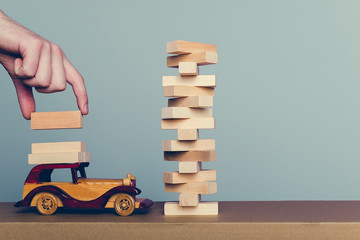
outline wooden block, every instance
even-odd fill
[[[166,108],[162,108],[162,119],[173,119],[192,118],[210,118],[213,116],[213,112],[211,108],[198,108],[178,107],[168,107]]]
[[[164,183],[175,184],[185,183],[192,182],[199,182],[216,181],[216,170],[202,170],[197,173],[181,174],[183,173],[175,172],[164,172],[163,175],[163,179]]]
[[[31,113],[31,129],[37,130],[52,129],[64,129],[79,128],[83,128],[83,117],[80,111],[67,111],[65,112],[35,112]]]
[[[176,85],[196,86],[209,87],[216,87],[216,76],[214,75],[200,75],[196,76],[189,76],[185,77],[179,76],[163,76],[163,86]]]
[[[164,129],[188,129],[192,128],[201,129],[211,129],[215,128],[215,119],[213,118],[191,118],[187,119],[162,119],[161,122],[161,128]]]
[[[216,159],[216,151],[214,150],[205,150],[203,151],[180,151],[168,152],[164,152],[164,160],[167,161],[200,161],[204,162],[211,161],[215,161]]]
[[[198,140],[199,134],[199,130],[197,129],[178,129],[178,140]]]
[[[32,146],[32,153],[47,153],[66,152],[86,152],[86,142],[82,142],[78,141],[80,142],[59,142],[39,143],[33,143]]]
[[[199,150],[215,150],[215,140],[213,139],[198,139],[200,140],[193,141],[189,141],[169,140],[163,140],[162,145],[162,150],[165,151],[180,151]]]
[[[193,207],[182,207],[176,202],[166,202],[164,205],[164,215],[172,216],[179,215],[177,216],[184,215],[188,216],[205,215],[218,215],[218,202],[200,202],[197,206]]]
[[[179,204],[181,207],[196,206],[200,203],[201,195],[197,194],[181,193],[180,192],[179,199]]]
[[[170,67],[177,67],[179,66],[179,62],[195,62],[200,66],[204,65],[215,64],[218,62],[217,53],[215,52],[195,52],[193,53],[185,54],[173,56],[168,56],[167,59],[167,66]]]
[[[196,62],[179,62],[179,66],[178,70],[180,75],[183,76],[195,76],[199,75],[199,68]]]
[[[215,182],[200,182],[198,183],[191,183],[173,184],[169,184],[165,183],[165,192],[172,192],[185,193],[204,194],[212,194],[217,192],[217,183]]]
[[[186,107],[201,108],[212,107],[213,105],[213,97],[211,96],[189,96],[191,97],[186,97],[174,98],[168,99],[168,107]]]
[[[178,97],[197,96],[210,96],[214,97],[215,90],[214,88],[206,87],[186,86],[178,85],[175,85],[171,86],[167,86],[163,87],[163,93],[164,97]]]
[[[198,173],[201,169],[201,162],[192,162],[186,161],[188,162],[179,162],[179,173],[190,174],[194,173]]]
[[[216,52],[216,45],[200,43],[187,41],[180,40],[176,40],[176,41],[167,42],[167,46],[166,49],[167,53],[172,54],[185,54],[195,52],[203,51],[207,51]]]
[[[72,163],[85,162],[89,162],[90,160],[90,154],[87,152],[64,152],[62,153],[42,153],[28,154],[28,163],[31,164],[43,164],[62,163]]]

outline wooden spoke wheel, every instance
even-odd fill
[[[114,203],[114,207],[117,214],[121,216],[127,216],[132,214],[135,208],[135,201],[133,197],[128,194],[126,194],[122,193],[124,194],[119,194],[116,198]]]
[[[58,204],[56,198],[53,194],[49,193],[41,193],[37,201],[37,204],[36,204],[38,212],[43,215],[51,215],[55,213],[58,207]]]

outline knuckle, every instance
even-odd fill
[[[42,49],[44,45],[44,41],[41,39],[37,37],[33,37],[30,41],[34,48],[41,49]]]
[[[51,43],[51,47],[53,51],[57,54],[61,54],[62,52],[61,48],[56,44],[55,43]]]

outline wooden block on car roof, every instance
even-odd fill
[[[77,141],[79,142],[58,142],[38,143],[32,143],[32,153],[48,153],[67,152],[86,152],[86,143],[82,141]]]
[[[184,207],[180,206],[178,202],[166,202],[164,205],[164,215],[173,216],[187,216],[208,215],[218,215],[218,202],[201,202],[196,206],[192,206]]]
[[[217,54],[216,52],[212,52],[206,51],[208,52],[197,52],[173,56],[168,56],[167,59],[167,66],[170,67],[177,67],[179,66],[179,62],[195,62],[200,66],[205,65],[216,64],[218,61]]]
[[[172,192],[185,193],[204,194],[212,194],[217,192],[217,183],[215,182],[189,182],[191,183],[173,184],[169,184],[165,183],[165,192]]]
[[[210,96],[214,97],[215,93],[215,89],[210,87],[203,87],[189,86],[177,85],[173,85],[171,86],[167,86],[163,87],[163,93],[164,97],[178,97],[197,96]]]
[[[163,76],[162,80],[163,84],[163,86],[178,85],[193,86],[212,87],[216,87],[216,76],[214,75],[199,75],[197,76]]]
[[[216,45],[201,43],[179,40],[174,40],[176,41],[167,42],[167,46],[166,49],[167,53],[172,54],[185,54],[195,52],[203,51],[207,51],[216,52]]]
[[[186,107],[201,108],[212,107],[213,105],[213,97],[211,96],[188,96],[190,97],[186,97],[174,98],[168,99],[168,107]]]
[[[182,207],[187,207],[192,206],[192,207],[196,206],[200,203],[201,195],[197,194],[185,193],[180,193],[179,198],[179,205]]]
[[[180,151],[199,150],[215,150],[215,140],[213,139],[198,139],[200,140],[193,141],[189,141],[169,140],[163,140],[162,145],[162,150],[165,151]]]
[[[163,175],[163,179],[164,183],[175,184],[185,183],[192,182],[199,182],[216,181],[216,170],[202,170],[196,173],[188,173],[172,172],[164,172]],[[187,162],[182,162],[185,163]]]
[[[82,128],[83,126],[83,117],[80,111],[63,111],[61,112],[35,112],[31,113],[31,129],[35,130],[54,129],[63,129]]]
[[[198,140],[199,136],[199,130],[197,129],[178,129],[178,140]]]
[[[90,156],[89,152],[65,152],[61,153],[42,153],[28,154],[28,163],[31,164],[44,164],[63,163],[70,163],[89,162],[90,160]]]
[[[175,151],[169,152],[171,151],[165,151],[164,154],[164,160],[167,161],[200,161],[204,162],[211,161],[215,161],[216,159],[216,151],[214,150],[192,150],[190,151]]]
[[[211,129],[215,128],[215,119],[213,118],[189,118],[187,119],[162,119],[161,122],[161,129],[188,129],[192,128],[201,129]]]
[[[211,108],[199,108],[179,107],[165,107],[167,108],[162,108],[162,119],[174,119],[193,118],[210,118],[213,116],[213,112]]]
[[[188,161],[186,162],[180,162],[178,163],[179,167],[179,173],[186,174],[198,173],[202,168],[201,163],[202,162],[192,162]]]
[[[181,76],[195,76],[199,75],[199,68],[196,62],[179,62],[178,71]]]

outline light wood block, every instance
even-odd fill
[[[66,129],[79,128],[83,128],[83,117],[80,111],[66,111],[64,112],[35,112],[31,113],[31,129],[35,130],[54,129]]]
[[[179,173],[186,174],[198,173],[201,169],[202,168],[201,163],[202,162],[180,162],[178,163],[179,167]]]
[[[62,153],[42,153],[28,154],[28,163],[31,164],[44,164],[63,163],[72,163],[85,162],[89,162],[90,160],[90,154],[87,152],[64,152]]]
[[[187,41],[179,40],[174,40],[176,41],[167,42],[166,50],[168,54],[185,54],[195,52],[203,51],[207,51],[216,52],[216,45]]]
[[[216,76],[214,75],[200,75],[196,76],[188,76],[184,77],[180,76],[163,76],[162,80],[163,84],[163,86],[178,85],[192,86],[209,87],[216,87]]]
[[[162,119],[161,122],[161,128],[164,129],[188,129],[192,128],[201,129],[211,129],[215,128],[215,119],[213,118],[191,118],[187,119]]]
[[[59,142],[39,143],[33,143],[32,146],[32,153],[48,153],[67,152],[86,152],[86,142],[82,142],[78,141],[80,142]]]
[[[177,67],[179,66],[179,62],[196,62],[199,66],[203,65],[216,64],[218,61],[217,53],[215,52],[194,52],[194,53],[171,56],[167,57],[167,66],[170,67]]]
[[[199,136],[199,130],[197,129],[178,129],[178,140],[198,140]]]
[[[173,119],[192,118],[212,118],[213,114],[212,115],[213,111],[211,108],[199,108],[179,107],[169,107],[165,108],[162,108],[162,119]]]
[[[169,140],[163,140],[162,145],[162,150],[165,151],[180,151],[199,150],[215,150],[215,140],[213,139],[198,139],[200,140],[193,141],[189,141]]]
[[[194,183],[190,182],[192,183],[173,184],[169,184],[165,183],[165,192],[172,192],[185,193],[204,194],[212,194],[217,192],[217,183],[215,182],[204,182]]]
[[[178,70],[180,75],[183,76],[195,76],[199,75],[199,68],[196,62],[179,62],[179,66]]]
[[[201,195],[197,194],[181,193],[180,192],[179,199],[179,205],[182,207],[187,207],[192,206],[192,207],[196,206],[200,203]]]
[[[168,107],[184,107],[201,108],[212,107],[213,105],[213,97],[211,96],[189,96],[191,97],[186,97],[174,98],[168,99]]]
[[[192,182],[199,182],[216,181],[216,170],[202,170],[197,173],[181,174],[183,173],[175,172],[164,172],[163,175],[163,179],[164,183],[175,184],[185,183]],[[185,163],[187,162],[182,162]]]
[[[218,202],[200,202],[197,206],[193,207],[182,207],[176,202],[166,202],[164,205],[164,215],[172,216],[179,216],[183,215],[187,216],[208,215],[218,215]]]
[[[164,152],[164,160],[167,161],[203,161],[201,162],[215,161],[216,159],[216,151],[214,150],[206,150],[200,151],[194,150],[196,151],[180,151],[168,152]]]
[[[214,97],[215,90],[214,88],[206,87],[186,86],[179,85],[176,85],[172,86],[167,86],[163,87],[163,95],[166,97],[178,97],[197,96],[210,96]]]

